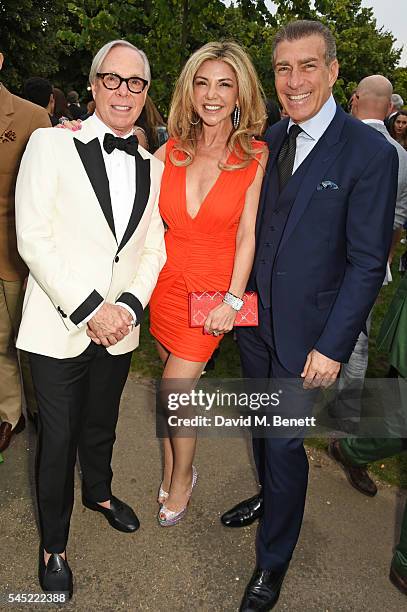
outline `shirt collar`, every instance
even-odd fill
[[[379,119],[365,119],[361,122],[368,124],[377,124],[384,125],[384,121],[383,121]]]
[[[87,120],[93,122],[93,125],[97,133],[99,139],[103,142],[104,137],[106,133],[110,133],[117,136],[110,127],[109,127],[98,117],[96,113],[93,113],[89,119]],[[132,135],[132,131],[131,131],[123,136],[123,138],[127,138],[128,136]]]
[[[332,94],[330,96],[318,113],[306,121],[298,124],[306,134],[313,140],[318,141],[326,130],[336,114],[336,104]],[[291,126],[295,123],[290,119],[287,129],[287,133]]]

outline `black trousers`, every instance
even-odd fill
[[[257,535],[257,564],[263,569],[272,569],[276,571],[284,571],[290,560],[298,540],[303,518],[308,479],[308,460],[303,444],[304,430],[295,428],[282,433],[274,431],[270,427],[268,435],[261,437],[253,437],[253,449],[259,482],[262,486],[264,502],[264,513]],[[299,417],[310,416],[318,391],[310,390],[304,391],[299,374],[294,374],[286,370],[279,361],[272,345],[272,334],[258,328],[241,327],[237,335],[244,378],[263,379],[258,385],[266,384],[266,379],[278,379],[278,387],[283,389],[280,413],[282,417],[294,416]]]
[[[42,543],[49,553],[61,553],[66,547],[74,498],[74,469],[78,452],[83,480],[83,494],[93,502],[107,501],[111,496],[111,483],[112,479],[111,460],[121,395],[128,375],[132,352],[113,357],[103,346],[91,342],[83,353],[74,358],[58,359],[31,353],[30,358],[33,380],[39,406],[39,424],[36,469],[37,497]]]

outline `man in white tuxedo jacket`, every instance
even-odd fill
[[[111,460],[121,394],[128,374],[132,352],[139,343],[139,325],[165,260],[164,229],[157,205],[163,164],[137,145],[131,130],[143,107],[150,80],[149,63],[144,53],[125,41],[114,41],[104,46],[95,56],[89,75],[96,106],[95,114],[84,122],[80,131],[39,129],[30,138],[18,175],[16,195],[16,217],[18,248],[30,271],[17,346],[29,352],[39,407],[39,435],[37,465],[37,489],[41,534],[39,565],[40,584],[45,591],[72,593],[72,574],[65,555],[74,495],[74,465],[78,451],[83,476],[82,499],[85,506],[102,513],[113,527],[124,532],[134,532],[140,524],[132,509],[111,494]]]

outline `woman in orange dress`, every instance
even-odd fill
[[[191,389],[200,376],[205,365],[225,333],[232,329],[253,262],[255,243],[255,224],[262,179],[267,157],[264,145],[253,138],[261,132],[266,113],[260,86],[253,65],[244,50],[236,42],[209,43],[194,53],[187,62],[175,87],[168,123],[170,140],[155,153],[165,164],[161,188],[160,211],[167,227],[166,236],[167,259],[150,302],[151,333],[156,339],[159,353],[164,365],[163,379],[184,379]],[[164,439],[164,474],[158,500],[162,505],[158,516],[161,526],[175,525],[184,515],[197,476],[193,463],[197,438],[172,436]],[[203,328],[190,328],[188,295],[191,291],[228,291],[225,301],[209,313]]]

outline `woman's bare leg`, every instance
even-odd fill
[[[171,480],[173,468],[173,452],[171,442],[169,436],[165,437],[167,438],[163,438],[163,474],[162,487],[167,494],[171,484]],[[156,340],[156,345],[158,354],[165,368],[170,353],[161,343]]]
[[[196,443],[196,434],[191,433],[191,437],[179,437],[175,435],[164,442],[165,461],[173,461],[170,485],[169,489],[164,489],[170,493],[165,505],[168,509],[174,511],[179,511],[186,505],[189,497],[192,481],[192,466],[195,453]],[[163,375],[163,384],[165,389],[165,379],[185,380],[182,391],[186,392],[192,390],[202,374],[205,362],[193,362],[182,359],[171,354],[167,359]],[[167,485],[169,470],[169,466],[165,465],[164,472],[165,485]],[[170,453],[169,449],[171,449],[171,458]]]

